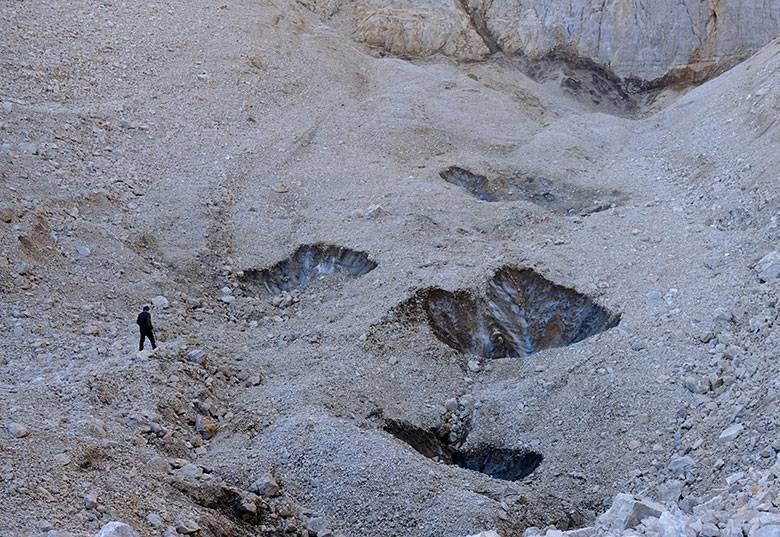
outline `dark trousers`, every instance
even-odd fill
[[[151,343],[153,349],[156,349],[156,345],[154,336],[153,332],[149,331],[141,331],[140,337],[139,350],[141,352],[144,348],[144,342],[147,337]]]

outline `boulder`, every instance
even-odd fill
[[[250,488],[251,491],[263,497],[273,497],[278,496],[280,492],[280,487],[271,473],[265,473],[255,480],[252,484]]]
[[[673,473],[677,475],[683,474],[687,472],[696,465],[696,461],[689,456],[683,456],[673,455],[667,468]]]
[[[755,265],[755,269],[758,274],[759,279],[763,282],[771,282],[780,279],[780,251],[773,251],[765,256]]]
[[[754,530],[751,530],[748,537],[780,537],[780,525],[767,525]]]
[[[732,442],[738,438],[743,431],[745,427],[741,424],[733,424],[725,429],[719,436],[719,441],[725,443]]]
[[[196,417],[195,429],[201,436],[204,440],[208,440],[214,437],[217,433],[219,429],[219,425],[215,420],[199,413]]]
[[[610,529],[623,530],[633,528],[640,524],[643,519],[648,518],[658,518],[665,509],[662,505],[656,503],[648,500],[638,500],[628,494],[621,494],[615,496],[612,505],[608,511],[599,517],[598,521],[599,525]]]
[[[689,537],[686,528],[685,520],[680,517],[672,515],[670,512],[663,512],[658,520],[658,533],[659,537]]]
[[[312,517],[307,521],[306,528],[310,533],[314,533],[318,535],[325,532],[328,528],[327,520],[323,517]]]
[[[151,301],[155,308],[164,309],[169,307],[169,302],[167,298],[161,295],[153,297]]]
[[[102,527],[100,531],[94,537],[140,537],[138,533],[130,526],[122,522],[116,521],[112,521]]]
[[[190,519],[182,519],[177,521],[173,524],[177,533],[185,535],[193,534],[200,531],[199,525],[194,521]]]
[[[29,429],[25,426],[18,423],[12,422],[5,425],[8,432],[12,437],[17,438],[23,438],[29,435],[30,433]]]
[[[203,469],[195,464],[189,463],[174,471],[174,475],[178,477],[187,478],[197,479],[203,476]]]
[[[186,357],[188,361],[193,363],[200,364],[204,362],[206,358],[205,352],[199,349],[194,349],[187,352]]]

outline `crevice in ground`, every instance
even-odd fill
[[[489,202],[512,201],[527,201],[557,214],[570,215],[576,214],[584,216],[609,209],[622,203],[624,196],[617,190],[601,191],[581,188],[565,182],[555,181],[532,174],[517,172],[503,173],[493,177],[479,174],[459,166],[451,166],[440,171],[439,176],[449,183],[463,188],[479,200]]]
[[[467,18],[472,29],[479,35],[487,49],[493,54],[501,50],[501,48],[497,41],[488,28],[483,15],[476,10],[469,7],[468,0],[456,0],[455,4],[463,11]]]
[[[472,448],[464,449],[449,441],[448,434],[436,430],[424,429],[402,420],[385,420],[384,430],[426,457],[446,464],[485,474],[493,478],[508,481],[519,481],[532,474],[543,460],[543,456],[535,451],[500,447],[489,444],[481,444]]]
[[[367,253],[339,246],[320,244],[300,246],[292,255],[270,267],[262,269],[246,269],[240,279],[241,284],[250,291],[264,289],[274,295],[287,292],[307,286],[313,281],[326,275],[340,273],[354,278],[362,276],[375,269],[379,265],[370,259]]]

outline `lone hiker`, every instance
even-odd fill
[[[142,312],[138,315],[137,320],[140,330],[140,338],[139,351],[143,351],[146,337],[150,340],[153,350],[156,349],[156,345],[153,326],[151,320],[151,315],[149,311],[150,310],[149,306],[144,306]]]

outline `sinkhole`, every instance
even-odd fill
[[[549,211],[561,214],[577,214],[586,215],[605,210],[622,201],[622,194],[616,190],[604,192],[582,188],[575,185],[517,172],[510,173],[491,178],[458,166],[450,166],[440,172],[440,177],[449,183],[461,187],[479,200],[488,202],[515,201],[521,200],[530,202]]]
[[[441,341],[459,351],[488,358],[518,357],[526,356],[543,349],[573,344],[618,325],[620,318],[581,293],[553,283],[531,269],[510,267],[503,267],[488,281],[487,290],[483,298],[466,291],[452,292],[436,288],[426,290],[422,295],[422,308],[434,335]]]
[[[485,444],[464,451],[446,441],[446,435],[440,435],[435,432],[418,427],[404,421],[386,420],[384,430],[426,457],[451,465],[482,473],[494,478],[509,481],[518,481],[533,473],[542,461],[544,456],[532,450],[503,448]]]
[[[376,262],[372,261],[366,253],[339,246],[322,244],[301,245],[291,256],[268,268],[245,270],[241,280],[246,285],[263,287],[272,294],[278,294],[307,286],[312,281],[324,275],[339,273],[352,277],[358,277],[364,275],[373,270],[378,266]]]

